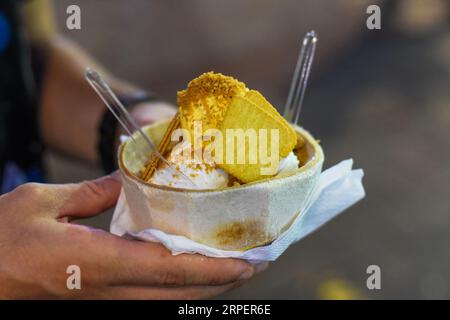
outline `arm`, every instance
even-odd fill
[[[97,143],[98,139],[98,125],[106,108],[85,80],[84,75],[86,67],[93,67],[101,71],[116,93],[120,95],[134,94],[138,88],[109,74],[102,68],[78,46],[68,40],[58,36],[55,29],[49,0],[38,0],[30,3],[24,11],[27,30],[32,30],[30,34],[33,42],[44,52],[47,59],[47,64],[44,79],[40,109],[40,120],[42,135],[45,143],[69,155],[93,162],[98,163]],[[172,116],[175,108],[163,102],[140,104],[134,108],[132,112],[141,124],[147,123]]]

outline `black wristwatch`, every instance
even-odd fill
[[[117,135],[118,122],[112,113],[107,108],[103,115],[98,128],[98,151],[101,164],[105,173],[111,173],[117,169],[117,156],[115,146]],[[134,93],[131,95],[118,95],[118,99],[121,101],[125,108],[129,109],[138,104],[148,102],[152,102],[160,100],[157,96],[148,92],[140,91]]]

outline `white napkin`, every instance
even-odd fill
[[[243,259],[253,262],[274,261],[292,244],[302,239],[345,210],[360,200],[366,195],[362,183],[363,169],[352,170],[353,160],[349,159],[341,162],[321,173],[319,181],[306,206],[289,228],[269,245],[258,247],[244,251],[230,251],[213,248],[196,242],[183,236],[174,235],[155,229],[147,229],[137,233],[128,232],[129,221],[128,206],[123,191],[120,196],[111,222],[110,231],[114,234],[121,236],[126,234],[135,238],[145,241],[160,242],[175,255],[183,253],[197,253],[212,257],[230,257]]]

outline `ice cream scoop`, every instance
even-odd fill
[[[163,163],[159,166],[152,177],[149,182],[156,184],[176,188],[200,190],[215,189],[219,189],[227,187],[229,181],[229,177],[228,173],[212,164],[200,162],[193,157],[183,158],[183,153],[188,150],[189,154],[191,153],[191,145],[187,142],[181,142],[173,148],[168,159],[180,171],[190,178],[194,185],[193,185],[181,177],[179,173],[173,170]]]
[[[164,163],[161,163],[150,180],[148,182],[160,185],[182,189],[203,190],[222,189],[230,185],[230,175],[222,169],[218,168],[216,164],[209,164],[196,160],[192,157],[187,158],[183,158],[184,153],[191,153],[192,147],[188,142],[181,142],[174,147],[170,154],[168,161],[175,165],[177,169],[190,178],[194,185],[181,178],[179,173],[173,170]],[[292,151],[287,157],[281,159],[277,174],[284,173],[288,173],[294,171],[299,168],[299,160]]]
[[[300,162],[296,155],[295,156],[294,152],[290,152],[287,157],[281,159],[279,164],[279,168],[278,169],[277,174],[284,173],[288,173],[296,170],[299,168]]]

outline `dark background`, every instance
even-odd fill
[[[175,102],[176,91],[183,88],[189,80],[206,71],[212,70],[234,76],[262,93],[279,109],[284,104],[302,37],[309,29],[315,29],[320,37],[311,81],[306,94],[301,123],[320,140],[325,152],[327,167],[347,158],[354,158],[355,166],[365,169],[366,198],[312,235],[292,247],[265,272],[241,288],[228,294],[224,298],[265,298],[280,299],[321,298],[325,299],[344,298],[394,299],[405,298],[450,298],[450,49],[449,4],[444,0],[362,1],[342,0],[244,0],[211,1],[203,0],[174,1],[120,0],[59,0],[54,2],[61,34],[75,40],[115,74],[157,92],[169,101]],[[99,170],[49,153],[47,160],[53,182],[73,182],[102,175]],[[65,28],[66,9],[69,4],[78,4],[82,11],[82,31],[70,31]],[[382,12],[382,29],[371,31],[366,28],[366,9],[369,4],[380,4]],[[372,264],[381,266],[382,290],[369,291],[366,287],[366,267]],[[111,212],[85,222],[108,230]]]

